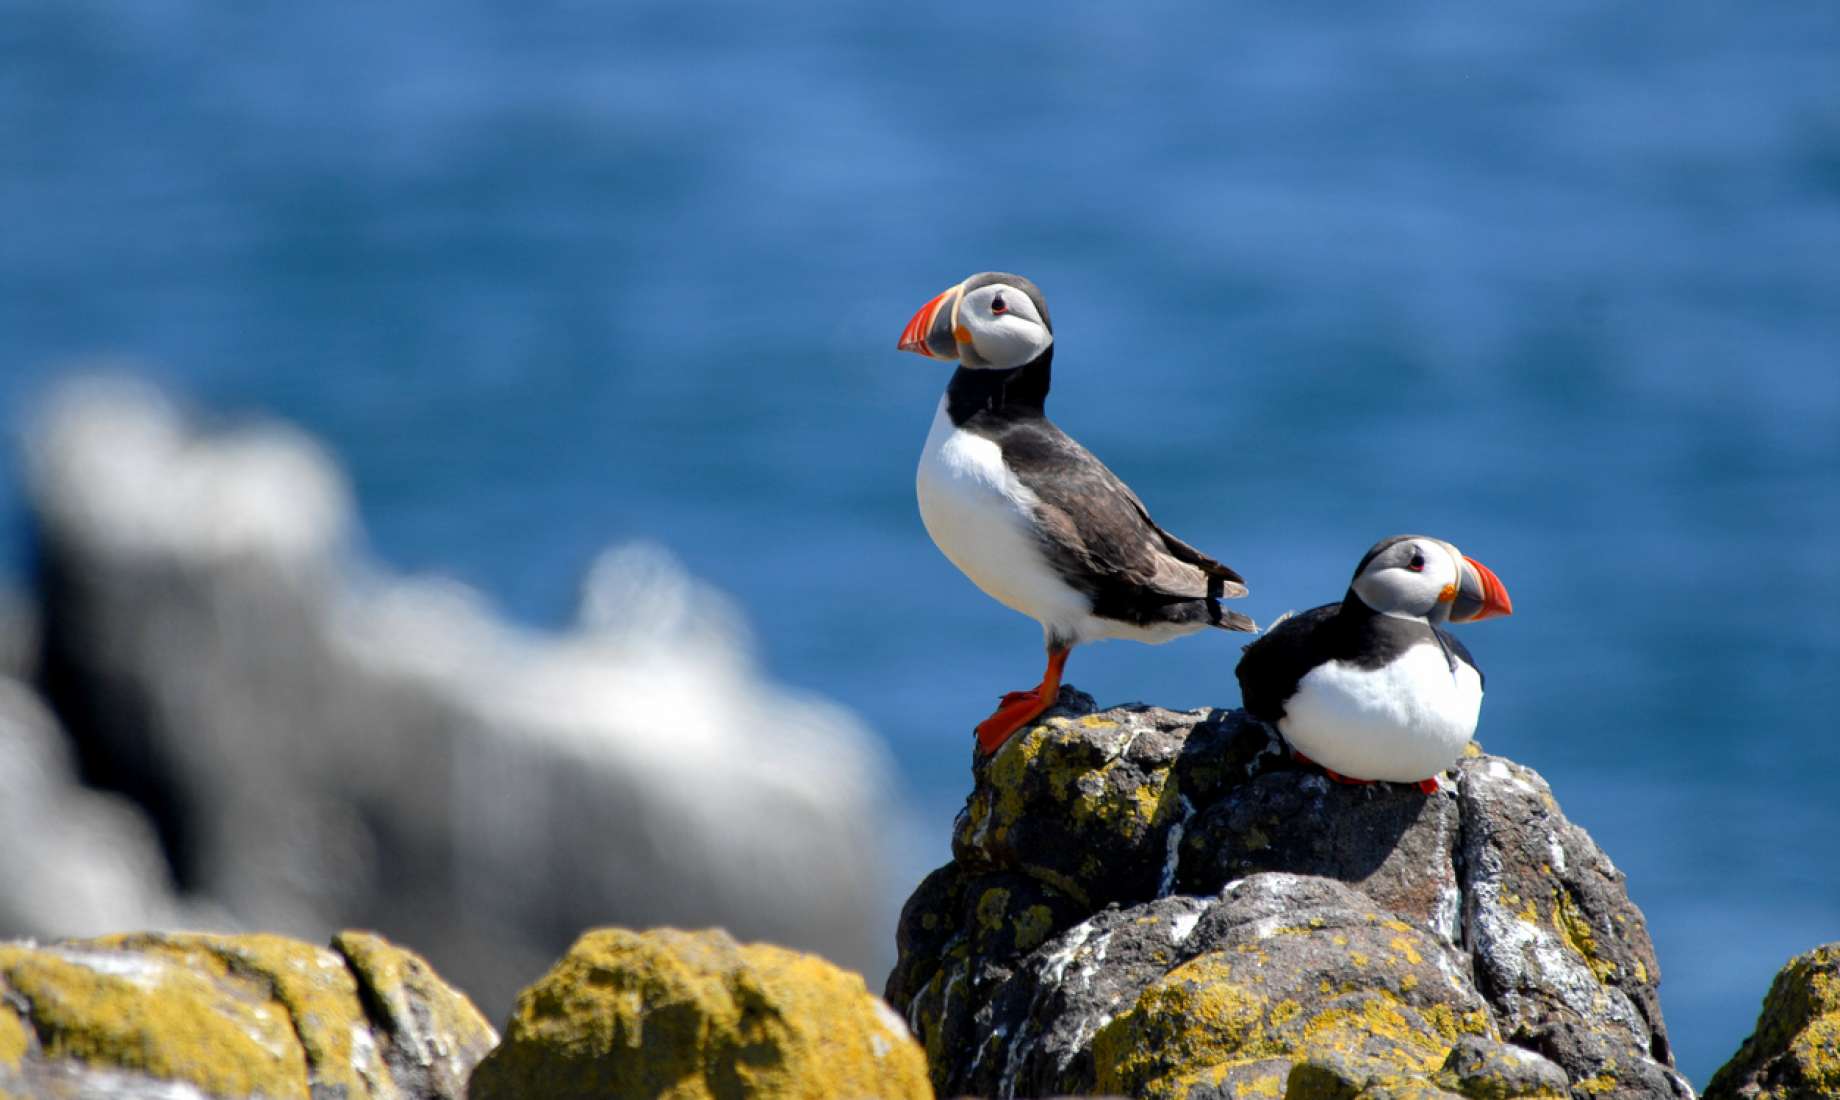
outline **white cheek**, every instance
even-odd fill
[[[975,347],[979,355],[994,367],[1005,368],[1021,366],[1031,361],[1051,344],[1052,337],[1045,328],[1021,319],[1004,317],[985,322],[973,331]]]

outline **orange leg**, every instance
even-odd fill
[[[995,752],[1013,735],[1036,717],[1054,705],[1058,697],[1063,668],[1072,647],[1049,650],[1047,667],[1040,685],[1035,689],[1009,693],[1003,696],[996,711],[976,727],[979,751],[987,755]]]

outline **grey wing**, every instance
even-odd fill
[[[1125,585],[1149,594],[1184,600],[1237,597],[1247,593],[1242,579],[1236,572],[1159,528],[1137,495],[1089,451],[1044,420],[1008,431],[1001,441],[1005,461],[1038,498],[1037,522],[1050,548],[1096,580]]]

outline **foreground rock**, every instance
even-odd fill
[[[930,1098],[925,1059],[899,1018],[866,990],[861,978],[811,956],[764,944],[739,945],[725,933],[605,929],[587,933],[543,979],[520,995],[503,1044],[479,1065],[472,1079],[471,1100],[576,1100],[747,1098]]]
[[[1452,1092],[1482,1100],[1569,1094],[1575,1097],[1691,1097],[1691,1088],[1674,1070],[1657,997],[1659,973],[1641,914],[1625,894],[1621,875],[1584,832],[1566,821],[1543,780],[1525,767],[1479,754],[1463,760],[1433,797],[1402,785],[1342,787],[1289,760],[1267,728],[1238,713],[1123,707],[1095,713],[1091,698],[1065,688],[1058,710],[976,767],[976,786],[955,826],[953,861],[923,881],[902,913],[898,962],[886,990],[925,1046],[938,1091],[1002,1097],[1109,1090],[1150,1097],[1343,1097]]]
[[[1832,943],[1792,959],[1776,977],[1765,999],[1754,1031],[1731,1061],[1715,1074],[1705,1093],[1706,1100],[1832,1100],[1840,1097],[1840,943]]]
[[[840,710],[777,688],[754,667],[727,600],[689,578],[663,553],[637,549],[605,559],[591,575],[579,631],[551,638],[509,628],[455,586],[390,578],[355,561],[352,503],[336,468],[312,442],[272,425],[206,433],[145,389],[92,386],[67,393],[32,434],[30,472],[44,603],[40,681],[75,741],[86,779],[127,793],[150,811],[181,891],[219,905],[233,923],[317,939],[340,927],[370,926],[425,951],[438,968],[496,1014],[585,927],[607,922],[723,925],[743,935],[809,948],[861,969],[882,957],[885,766],[867,730]],[[49,888],[49,880],[26,880],[8,889]]]
[[[345,932],[333,938],[331,950],[275,936],[138,935],[67,941],[43,946],[0,944],[0,1095],[47,1100],[91,1096],[199,1097],[343,1097],[347,1100],[463,1098],[470,1070],[497,1040],[493,1031],[468,1000],[442,983],[420,958],[368,933]]]

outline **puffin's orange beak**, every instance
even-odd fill
[[[958,354],[952,328],[954,309],[961,290],[961,285],[955,285],[931,299],[917,312],[904,328],[897,346],[899,350],[919,354],[929,358],[958,359]]]
[[[1509,594],[1500,579],[1486,566],[1472,558],[1464,555],[1460,588],[1450,617],[1452,622],[1471,622],[1494,617],[1511,615],[1513,610]]]

